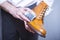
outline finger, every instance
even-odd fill
[[[22,13],[26,12],[23,10],[21,10],[16,13],[18,13],[18,17],[19,16],[24,20],[30,22],[30,20]]]
[[[25,10],[25,8],[17,8],[23,13],[27,12]]]
[[[21,20],[24,20],[19,16],[18,15],[15,17]]]
[[[27,11],[23,10],[25,9],[23,8],[22,7],[20,11],[22,12],[20,16],[24,19],[23,20],[30,22],[30,20],[23,14]]]
[[[30,27],[28,26],[26,21],[23,22],[25,22],[25,26],[26,30],[28,30],[30,32],[34,33],[36,32],[32,31]]]
[[[20,13],[20,17],[24,20],[30,22],[30,21],[25,15],[21,14]]]

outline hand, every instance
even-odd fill
[[[20,19],[24,21],[29,21],[27,22],[31,21],[26,17],[24,15],[25,11],[29,9],[26,8],[16,8],[18,9],[14,9],[10,11],[10,14],[14,16],[13,17]]]
[[[20,11],[16,12],[19,13],[21,12],[20,17],[24,22],[25,26],[25,29],[30,32],[35,33],[30,27],[27,23],[29,23],[25,20],[28,18],[24,19],[25,16],[23,14],[27,11],[28,11],[34,14],[32,10],[28,8],[19,8]],[[30,20],[29,19],[29,21],[30,21]]]
[[[11,13],[9,14],[13,15],[13,17],[20,19],[24,21],[26,30],[28,30],[30,32],[34,33],[34,32],[27,23],[27,20],[29,23],[30,20],[23,15],[25,12],[26,11],[30,11],[31,13],[32,10],[28,8],[21,8],[15,9],[15,8],[9,12]]]
[[[19,9],[12,5],[8,2],[7,1],[5,2],[4,3],[0,5],[5,11],[9,12],[12,16],[16,18],[21,19],[21,18],[26,21],[29,21],[29,19],[23,15],[23,14],[25,10],[22,8]],[[21,13],[21,11],[22,11],[22,12]]]
[[[25,27],[26,30],[30,32],[35,33],[30,27],[27,23],[28,22],[24,21]]]
[[[23,15],[22,14],[22,18],[24,14],[25,18],[26,16],[31,22],[36,16],[36,15],[31,9],[27,8],[22,8],[23,9],[20,8],[18,9],[22,9],[19,11],[21,11]]]

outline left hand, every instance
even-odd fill
[[[26,30],[30,32],[35,33],[30,27],[27,23],[28,22],[24,21],[25,27]]]

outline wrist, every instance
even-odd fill
[[[6,11],[10,13],[11,12],[15,11],[16,9],[17,8],[9,3],[10,2],[5,1],[5,2],[1,4],[1,7]]]

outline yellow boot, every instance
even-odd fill
[[[41,36],[45,36],[46,35],[46,31],[43,27],[44,22],[43,21],[45,11],[47,10],[48,6],[47,4],[42,1],[41,3],[34,8],[32,9],[36,14],[37,15],[36,18],[35,18],[30,22],[28,23],[34,31],[38,32],[36,33],[43,35]],[[39,14],[43,14],[42,16]]]

